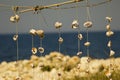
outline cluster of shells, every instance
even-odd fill
[[[30,29],[29,33],[33,36],[34,36],[38,35],[40,38],[41,39],[45,38],[44,37],[44,32],[45,31],[41,30]],[[36,47],[32,47],[31,51],[34,55],[35,54],[37,53],[37,49],[40,53],[44,53],[44,48],[42,47],[38,47],[38,50]]]
[[[111,29],[111,25],[110,24],[112,20],[112,17],[106,17],[106,19],[108,23],[106,26],[106,31],[107,29],[106,34],[106,35],[108,38],[113,36],[114,34],[114,33]],[[115,53],[114,49],[113,51],[112,48],[112,42],[113,41],[109,40],[107,45],[110,50],[109,53],[109,57],[113,57]],[[112,65],[111,62],[108,70],[105,75],[111,80],[112,80],[111,75],[112,77],[111,66]]]

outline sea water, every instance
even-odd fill
[[[91,44],[89,48],[89,53],[91,58],[108,58],[109,56],[109,48],[107,46],[108,41],[111,40],[112,42],[112,50],[114,50],[116,54],[115,53],[115,57],[120,57],[120,31],[115,31],[115,35],[110,38],[107,38],[105,34],[105,32],[89,32],[89,42],[91,42]],[[16,59],[17,48],[16,47],[16,43],[13,39],[14,34],[0,34],[0,62],[5,61],[15,61]],[[61,37],[65,40],[64,41],[61,45],[60,48],[60,52],[65,55],[73,56],[77,54],[78,50],[78,43],[77,32],[72,32],[68,33],[61,33]],[[31,50],[32,46],[32,36],[29,34],[19,34],[18,43],[18,47],[19,59],[29,59],[32,54]],[[42,55],[42,56],[48,55],[50,52],[57,51],[59,50],[58,35],[58,33],[45,33],[45,36],[42,41],[42,47],[44,47],[45,51]],[[80,57],[85,56],[87,56],[86,46],[85,48],[84,44],[86,41],[86,33],[84,32],[82,32],[83,36],[83,40],[80,41],[80,51],[84,52],[83,53]],[[34,41],[34,47],[38,48],[39,46],[40,48],[40,38],[38,36],[35,36],[33,37]],[[36,56],[41,56],[41,55],[38,51],[37,53]]]

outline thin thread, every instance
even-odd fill
[[[61,50],[61,43],[59,41],[59,53]],[[61,32],[59,27],[59,33],[58,34],[60,39],[61,36]]]

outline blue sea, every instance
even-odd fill
[[[115,57],[120,57],[120,31],[115,31],[115,35],[110,38],[107,38],[105,34],[105,32],[89,32],[89,41],[91,42],[91,46],[89,48],[90,57],[93,58],[108,58],[109,56],[109,48],[107,46],[108,41],[111,40],[112,42],[112,50],[114,50],[116,52]],[[5,61],[15,61],[16,59],[16,43],[13,39],[14,34],[0,34],[0,62]],[[78,51],[77,49],[78,43],[77,36],[77,32],[71,32],[69,33],[61,33],[61,35],[64,40],[63,44],[61,44],[61,50],[60,52],[65,55],[68,55],[72,56],[76,55]],[[18,43],[19,44],[18,46],[19,50],[18,51],[20,60],[25,59],[29,59],[32,54],[31,52],[32,44],[32,38],[30,34],[19,34]],[[44,56],[49,54],[50,52],[57,51],[59,50],[58,43],[58,33],[46,33],[45,36],[42,41],[42,46],[44,47],[45,51],[43,55]],[[84,44],[86,41],[86,33],[84,32],[82,32],[83,36],[83,40],[80,41],[80,50],[84,53],[80,56],[87,56],[86,51],[86,46],[85,48]],[[40,45],[40,40],[38,36],[34,36],[34,47],[38,48]],[[40,56],[41,54],[39,52],[35,55]]]

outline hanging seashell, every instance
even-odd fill
[[[30,29],[29,33],[33,35],[36,35],[36,30],[34,29]]]
[[[108,32],[109,31],[111,30],[110,25],[109,23],[107,26],[106,24],[106,28]]]
[[[57,29],[62,27],[62,23],[58,22],[55,23],[55,28]]]
[[[59,37],[58,41],[61,45],[63,42],[63,38],[61,37]]]
[[[15,16],[11,16],[10,19],[10,21],[14,23],[15,21]]]
[[[44,38],[44,31],[42,30],[36,30],[36,34],[41,38]]]
[[[77,56],[79,56],[83,53],[81,52],[79,52],[78,51]]]
[[[84,27],[89,28],[93,27],[92,26],[92,22],[91,21],[87,21],[84,23]]]
[[[20,20],[20,16],[19,15],[15,15],[15,20],[18,22]]]
[[[110,37],[115,34],[114,33],[113,31],[107,31],[106,34],[107,37]]]
[[[106,17],[106,20],[110,23],[112,21],[112,17]]]
[[[32,54],[36,54],[37,52],[37,48],[33,47],[31,51],[32,51]]]
[[[72,28],[75,29],[79,27],[79,24],[77,20],[74,20],[72,23]]]
[[[16,41],[18,39],[18,35],[17,34],[13,36],[13,40]]]
[[[78,37],[81,41],[83,38],[82,34],[78,34]]]
[[[90,42],[86,42],[85,41],[84,46],[89,47],[90,46]]]
[[[38,50],[40,53],[44,53],[44,48],[42,47],[38,47]]]
[[[110,57],[114,55],[115,53],[115,51],[111,50],[110,51]]]
[[[109,48],[112,46],[112,42],[110,40],[107,45]]]

